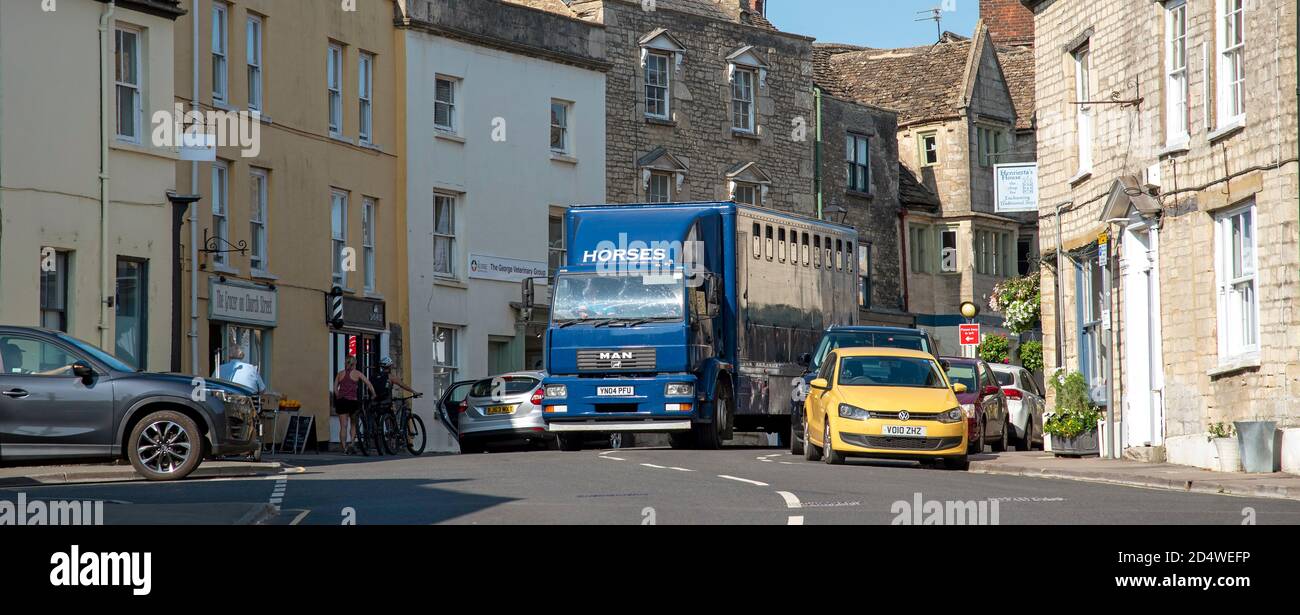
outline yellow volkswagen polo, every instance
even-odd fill
[[[967,453],[967,418],[955,395],[965,391],[964,384],[951,384],[934,355],[921,351],[890,348],[839,348],[825,359],[805,398],[804,431],[806,435],[805,458],[811,461],[822,459],[831,464],[840,464],[849,456],[919,460],[923,463],[942,460],[946,468],[964,470],[970,468]]]

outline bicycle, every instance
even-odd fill
[[[420,398],[424,394],[418,393],[407,397],[394,397],[389,404],[388,409],[382,414],[380,439],[385,452],[390,455],[397,455],[403,449],[415,457],[423,453],[427,444],[427,434],[422,419],[412,412],[408,403],[411,399]]]
[[[368,400],[361,403],[356,413],[352,417],[354,436],[353,445],[361,456],[369,456],[369,440],[375,440],[374,447],[378,456],[383,454],[382,446],[379,434],[370,409],[370,403]]]

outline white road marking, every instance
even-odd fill
[[[685,468],[677,467],[671,467],[667,469],[669,469],[682,472],[694,472],[694,470]]]
[[[641,465],[645,467],[648,467],[656,469],[668,469],[667,467],[653,464],[645,463],[643,463],[639,465]]]
[[[789,516],[787,525],[798,525],[800,526],[804,524],[804,516]]]
[[[718,475],[719,479],[720,478],[731,480],[749,484],[762,487],[770,486],[766,483],[747,479],[727,475]]]
[[[797,464],[793,462],[781,461],[782,462],[777,462],[783,465],[797,465]]]
[[[801,508],[801,503],[797,497],[793,493],[786,491],[777,491],[777,494],[783,498],[788,508],[795,509]]]
[[[304,518],[310,514],[311,510],[309,509],[303,511],[299,514],[291,521],[290,525],[295,526],[299,524]]]
[[[603,459],[621,461],[625,461],[626,459],[618,457],[607,456],[603,456],[603,455],[598,458]]]

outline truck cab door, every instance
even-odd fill
[[[459,404],[466,399],[475,381],[462,381],[451,385],[439,400],[436,412],[439,419],[452,436],[458,438],[459,434],[458,422],[459,418]]]

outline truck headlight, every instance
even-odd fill
[[[839,404],[839,417],[854,420],[866,420],[870,418],[870,412],[866,410],[847,404]]]
[[[563,399],[567,397],[567,386],[563,384],[551,384],[545,386],[544,395],[546,399]]]
[[[665,396],[670,397],[694,397],[694,385],[690,383],[668,383],[665,388]]]
[[[960,407],[955,407],[937,415],[937,420],[942,423],[956,423],[962,421],[965,417],[965,411]]]

